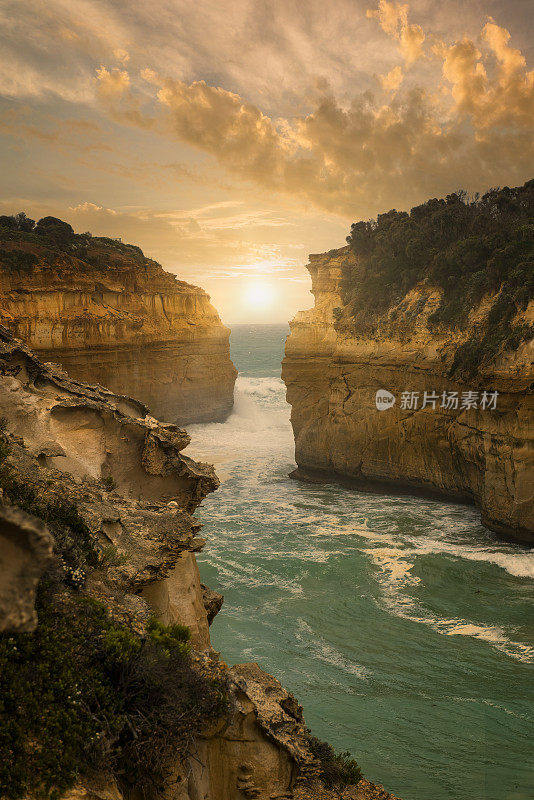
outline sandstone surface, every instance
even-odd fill
[[[44,238],[31,234],[13,238],[15,234],[0,228],[0,322],[32,348],[43,361],[57,362],[75,379],[91,384],[99,383],[119,394],[128,394],[147,404],[155,417],[180,424],[222,420],[231,412],[236,371],[229,356],[229,330],[224,327],[205,290],[179,280],[135,247],[108,239],[78,235],[58,249],[50,246]],[[32,268],[16,269],[9,265],[22,256],[34,258]]]
[[[75,509],[100,555],[97,564],[73,572],[56,551],[50,568],[72,586],[64,592],[80,592],[105,604],[111,616],[143,637],[149,620],[155,616],[165,624],[177,623],[190,627],[193,649],[191,659],[200,673],[220,676],[227,686],[228,702],[226,713],[210,722],[194,739],[187,757],[177,756],[168,767],[171,778],[160,795],[161,800],[292,800],[333,800],[341,796],[355,800],[396,799],[365,780],[340,792],[323,785],[321,768],[297,700],[256,664],[242,664],[229,669],[213,650],[209,638],[209,623],[222,604],[222,596],[200,583],[195,555],[206,543],[199,536],[200,525],[192,514],[203,498],[219,484],[211,466],[194,462],[181,453],[190,440],[185,431],[174,425],[156,421],[139,401],[70,379],[64,372],[42,362],[22,343],[0,329],[0,402],[5,416],[4,455],[0,462],[1,479],[9,486],[13,475],[26,498],[40,508],[61,508],[65,502]],[[24,604],[24,625],[35,621],[27,581],[34,590],[40,572],[51,557],[52,540],[36,519],[30,536],[40,536],[38,568],[33,565],[26,578],[12,582],[27,553],[11,558],[9,549],[2,549],[9,566],[10,595],[0,592],[2,614],[11,603],[13,628],[21,625],[16,610]],[[69,800],[132,800],[132,793],[112,775],[87,773],[65,796]],[[17,524],[17,537],[26,521],[6,492],[0,518]],[[4,545],[0,527],[0,548]]]
[[[352,328],[343,305],[340,286],[344,263],[355,258],[349,246],[310,258],[309,268],[315,304],[312,309],[298,313],[290,324],[282,375],[287,387],[287,400],[291,404],[298,477],[315,480],[337,480],[365,490],[425,492],[433,496],[476,503],[481,508],[482,522],[495,532],[522,542],[534,541],[534,341],[523,341],[515,351],[504,351],[489,364],[481,366],[474,378],[449,377],[454,351],[469,335],[469,331],[431,332],[425,323],[440,301],[439,290],[418,285],[380,322],[376,335],[362,335]],[[496,408],[445,408],[441,407],[443,392],[470,392],[478,392],[479,402],[484,391],[498,392]],[[395,396],[395,405],[380,411],[376,407],[376,391],[387,390]],[[402,392],[418,393],[418,409],[402,409]],[[423,406],[424,391],[437,394],[437,403]],[[534,322],[534,310],[532,302],[523,316],[526,322]],[[483,308],[472,310],[473,325]]]
[[[34,608],[35,594],[38,582],[52,558],[52,537],[43,522],[22,511],[18,508],[0,506],[0,631],[32,631],[38,623]]]

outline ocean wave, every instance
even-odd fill
[[[463,636],[478,639],[494,647],[508,656],[525,663],[534,662],[534,646],[527,643],[513,640],[503,626],[476,623],[467,619],[441,617],[428,611],[420,601],[410,595],[410,590],[422,583],[422,579],[411,573],[422,551],[442,554],[442,551],[422,547],[418,550],[402,548],[369,548],[363,551],[368,554],[379,569],[378,580],[382,589],[382,605],[392,614],[411,621],[426,625],[438,633],[449,636]]]

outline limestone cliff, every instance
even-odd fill
[[[222,324],[207,294],[201,289],[178,280],[154,261],[145,257],[140,249],[114,240],[61,230],[60,238],[40,223],[33,231],[21,231],[0,226],[0,322],[28,344],[43,360],[59,363],[74,379],[106,386],[115,392],[131,395],[145,403],[158,418],[181,424],[224,419],[231,412],[236,372],[229,355],[229,331]]]
[[[434,495],[477,503],[481,509],[483,523],[492,530],[521,541],[534,540],[534,397],[533,342],[528,337],[516,344],[517,350],[502,348],[494,358],[479,365],[474,375],[450,374],[459,347],[472,337],[474,329],[496,298],[487,294],[472,311],[466,329],[430,329],[427,322],[440,303],[441,289],[426,282],[418,283],[378,317],[373,330],[363,331],[355,325],[341,290],[342,275],[360,266],[350,246],[309,258],[315,307],[297,314],[291,323],[282,373],[292,411],[298,477],[344,481],[357,488],[387,491],[425,491]],[[395,396],[395,404],[378,411],[375,393],[382,388]],[[482,392],[498,391],[496,409],[481,407]],[[461,408],[462,392],[478,392],[477,407]],[[458,392],[459,407],[442,407],[443,393]],[[522,325],[534,322],[534,306],[532,302],[520,316]],[[416,409],[401,399],[403,392],[418,394]],[[424,391],[438,398],[423,408]]]
[[[178,426],[157,422],[137,400],[70,379],[64,372],[42,362],[23,344],[0,327],[0,405],[4,418],[0,441],[0,562],[0,622],[10,633],[0,634],[2,717],[11,738],[0,740],[0,794],[15,797],[49,796],[59,781],[60,795],[71,800],[120,800],[148,796],[165,800],[291,800],[396,800],[381,788],[363,779],[355,785],[337,785],[339,766],[329,748],[311,737],[296,699],[254,663],[227,667],[210,646],[209,625],[223,598],[201,584],[195,555],[204,545],[193,512],[205,496],[219,485],[212,468],[182,454],[190,439]],[[46,692],[37,691],[39,714],[20,717],[34,681],[44,680]],[[137,758],[149,767],[164,767],[161,782],[146,785]],[[17,633],[35,627],[33,604],[36,584],[46,568],[35,633]],[[31,661],[29,683],[24,677],[15,694],[4,674],[16,679]],[[153,713],[166,724],[157,731],[150,727]],[[183,653],[185,632],[190,638],[191,650]],[[225,702],[212,704],[224,686]],[[42,625],[48,625],[43,643],[38,639]],[[157,690],[162,675],[169,681]],[[124,761],[130,749],[135,758]]]

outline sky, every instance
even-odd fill
[[[497,186],[518,185],[533,176],[534,71],[531,0],[413,0],[407,4],[377,0],[70,0],[0,0],[0,214],[24,211],[34,219],[50,214],[70,222],[76,231],[116,237],[139,246],[172,273],[207,290],[224,322],[284,322],[312,303],[306,256],[344,245],[351,223],[395,208],[408,210],[422,201],[463,188],[472,193]]]

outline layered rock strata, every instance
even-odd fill
[[[343,481],[356,488],[390,491],[426,492],[434,496],[476,503],[480,507],[483,524],[500,534],[524,542],[534,541],[534,342],[524,340],[515,351],[502,352],[491,364],[482,366],[474,379],[448,377],[456,348],[469,337],[469,331],[430,332],[426,320],[441,302],[439,290],[422,285],[415,288],[379,322],[374,336],[355,332],[339,292],[344,263],[355,260],[349,246],[323,254],[310,256],[309,268],[315,304],[312,309],[298,313],[291,323],[282,373],[292,413],[297,468],[295,478]],[[376,391],[387,390],[395,397],[395,404],[377,410]],[[498,392],[496,408],[481,408],[482,392]],[[442,407],[444,391],[447,398],[454,391],[460,399],[458,407]],[[477,407],[461,407],[466,392],[477,392]],[[470,321],[474,324],[493,299],[488,297],[477,310],[473,308]],[[404,392],[417,394],[417,408],[403,401]],[[522,317],[527,324],[534,321],[532,303]],[[423,407],[425,391],[437,399]]]
[[[191,755],[168,766],[173,778],[161,796],[161,800],[275,800],[335,800],[396,800],[381,788],[364,780],[339,792],[326,787],[321,778],[321,764],[312,751],[310,738],[297,700],[256,664],[242,664],[229,669],[210,646],[209,624],[222,605],[222,596],[200,583],[195,554],[205,545],[199,534],[200,526],[192,514],[204,497],[219,485],[211,466],[197,463],[182,454],[190,438],[177,426],[156,421],[137,400],[72,380],[63,372],[42,362],[23,344],[0,329],[0,403],[6,420],[2,442],[8,446],[8,455],[2,458],[2,475],[16,475],[18,481],[31,488],[41,504],[56,504],[66,501],[74,505],[103,557],[84,577],[84,593],[105,603],[112,616],[143,636],[148,619],[155,614],[162,622],[186,624],[191,630],[193,648],[192,659],[199,669],[223,675],[228,689],[228,709],[224,716],[213,720],[194,741]],[[13,505],[0,506],[0,544],[11,582],[7,592],[0,586],[0,618],[9,630],[32,624],[32,598],[37,578],[51,558],[51,537],[39,521],[29,519]],[[112,775],[92,775],[82,778],[66,796],[70,800],[123,800],[126,796]],[[24,579],[16,580],[28,549],[31,565]],[[22,551],[20,558],[3,545],[6,537]],[[55,555],[54,570],[67,569]]]
[[[0,241],[0,321],[34,350],[42,360],[57,362],[74,378],[90,384],[99,383],[118,393],[131,395],[146,403],[157,418],[180,424],[222,420],[231,412],[236,371],[229,356],[229,331],[222,323],[207,294],[200,288],[178,280],[156,262],[144,257],[139,249],[91,237],[82,248],[56,253],[36,241]],[[32,257],[37,261],[31,270],[18,270],[3,266],[2,262],[21,254]]]

